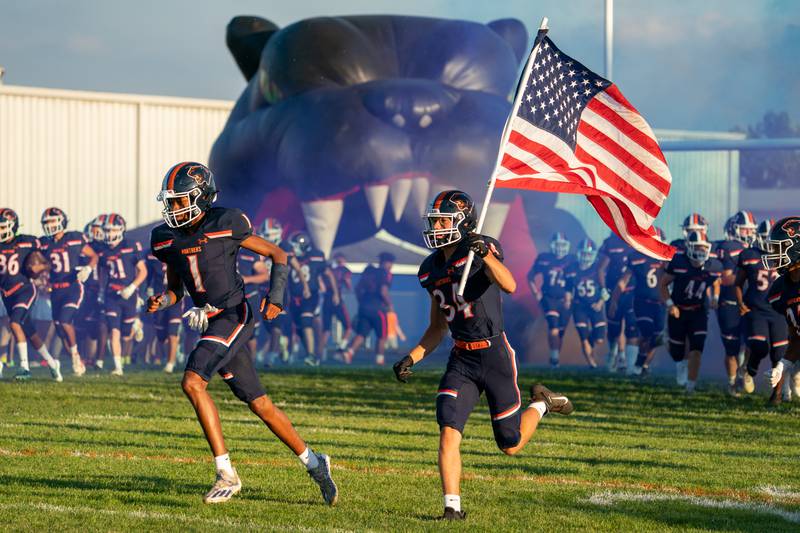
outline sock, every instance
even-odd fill
[[[617,341],[614,341],[610,343],[609,348],[609,354],[608,356],[611,361],[615,361],[618,355],[619,350],[619,346]]]
[[[307,446],[303,452],[297,456],[301,463],[309,470],[316,468],[319,464],[316,454]]]
[[[639,351],[638,345],[632,345],[628,344],[625,348],[626,363],[626,367],[630,373],[632,371],[636,362]]]
[[[694,392],[696,385],[696,381],[688,380],[686,386],[686,390],[689,392]]]
[[[550,352],[550,361],[553,362],[558,362],[559,360],[560,351],[557,349],[551,349]]]
[[[214,457],[215,464],[216,470],[224,473],[230,476],[234,476],[235,474],[228,453],[222,455]]]
[[[460,495],[444,494],[444,504],[445,508],[449,507],[450,508],[457,512],[461,511],[460,499]]]
[[[745,353],[745,348],[741,348],[737,357],[737,361],[738,365],[740,368],[744,366],[746,351]]]
[[[24,370],[29,370],[28,349],[27,342],[16,343],[16,350],[18,354],[20,363],[20,367]]]
[[[56,364],[56,362],[45,345],[43,344],[37,351],[42,358],[52,367]]]
[[[728,382],[731,386],[735,385],[736,380],[736,376],[735,374],[732,376],[728,376]]]
[[[121,370],[123,365],[121,356],[115,356],[113,357],[115,368],[115,369],[119,369]]]
[[[532,408],[536,410],[540,415],[540,419],[544,417],[547,412],[547,408],[545,402],[541,401],[536,401],[538,402],[532,402],[528,407],[528,408]]]

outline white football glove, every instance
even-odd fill
[[[138,288],[135,284],[132,283],[119,291],[119,295],[125,300],[128,300],[134,293]]]
[[[183,318],[187,318],[189,328],[202,333],[208,328],[208,314],[212,314],[218,311],[218,309],[208,303],[203,307],[193,307],[188,311],[183,314]]]
[[[91,275],[93,268],[87,265],[88,266],[80,266],[76,268],[76,278],[78,282],[84,283]]]
[[[603,302],[607,302],[611,297],[611,293],[610,292],[607,288],[603,287],[601,290],[601,299]]]
[[[780,381],[782,377],[787,361],[783,359],[779,361],[769,374],[770,382],[771,387],[776,387]]]

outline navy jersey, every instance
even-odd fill
[[[600,248],[599,253],[608,257],[609,261],[606,271],[606,277],[605,282],[607,287],[613,288],[618,282],[626,270],[628,256],[631,250],[630,246],[615,234],[613,233],[605,239]]]
[[[794,335],[800,336],[800,282],[793,282],[787,273],[774,281],[768,292],[768,300],[773,310],[785,317],[790,330],[794,332]]]
[[[337,284],[340,294],[342,293],[344,289],[349,288],[352,284],[352,272],[345,266],[330,265],[330,269]]]
[[[156,256],[151,253],[146,256],[146,263],[148,274],[147,280],[146,282],[148,287],[152,289],[153,294],[159,294],[165,292],[167,285],[166,264],[161,262]]]
[[[319,277],[322,276],[327,266],[324,254],[321,250],[313,248],[301,257],[294,253],[290,254],[295,257],[300,265],[301,274],[291,268],[289,277],[290,285],[290,289],[294,295],[298,295],[302,294],[303,285],[300,276],[304,278],[308,284],[312,297],[320,291]]]
[[[387,310],[382,293],[382,287],[391,287],[392,278],[392,274],[379,266],[368,265],[362,273],[355,291],[360,307],[372,310]]]
[[[0,243],[0,288],[4,291],[9,291],[20,284],[30,282],[24,272],[24,265],[27,258],[30,253],[40,248],[40,241],[35,237],[23,234],[17,236],[9,242]]]
[[[676,249],[676,252],[684,252],[686,249],[686,245],[685,238],[680,238],[672,241],[668,244]]]
[[[765,253],[755,247],[744,249],[739,256],[738,267],[745,277],[746,281],[746,285],[743,296],[743,301],[747,307],[763,311],[767,311],[771,310],[767,297],[769,292],[770,287],[778,275],[776,271],[765,269],[762,263],[761,256]]]
[[[570,255],[560,258],[549,252],[539,254],[533,266],[528,275],[528,280],[533,281],[536,275],[540,273],[543,277],[542,288],[542,295],[553,298],[563,298],[566,293],[566,272],[576,263],[576,259],[574,255]]]
[[[181,228],[171,228],[165,224],[160,225],[153,229],[151,235],[151,247],[153,255],[173,269],[177,273],[190,295],[195,306],[202,307],[208,303],[220,310],[236,306],[244,300],[244,283],[236,267],[237,257],[241,242],[252,234],[252,228],[248,219],[240,210],[215,207],[208,211],[200,222],[187,231]]]
[[[88,244],[98,256],[98,262],[96,267],[84,284],[85,290],[95,292],[100,291],[102,277],[104,270],[104,262],[103,255],[108,248],[106,244],[100,241],[89,241]],[[87,256],[81,256],[80,262],[82,266],[88,265],[89,260]]]
[[[239,273],[243,276],[251,276],[256,275],[255,268],[256,264],[264,261],[264,258],[260,255],[247,249],[243,249],[239,252],[237,266]],[[249,298],[259,293],[263,286],[260,284],[245,283],[244,289],[247,297]]]
[[[631,251],[628,257],[628,268],[631,272],[631,277],[634,293],[634,298],[642,301],[647,300],[656,302],[660,302],[661,298],[659,290],[659,281],[665,265],[665,263],[635,251]]]
[[[732,270],[735,276],[738,265],[739,256],[746,247],[740,241],[732,240],[722,240],[714,242],[713,252],[722,264],[723,270]],[[720,301],[736,302],[736,293],[735,284],[723,285],[720,288]]]
[[[465,341],[484,339],[496,336],[503,332],[502,302],[500,289],[488,277],[483,259],[475,256],[468,278],[463,297],[457,297],[457,291],[469,250],[468,242],[461,240],[449,260],[445,260],[444,253],[440,250],[435,251],[424,260],[418,271],[419,282],[433,297],[446,318],[451,333],[454,338]],[[498,241],[488,236],[482,236],[492,253],[502,262],[503,258],[502,249]]]
[[[76,269],[80,264],[80,260],[84,246],[89,242],[83,233],[76,231],[64,232],[57,242],[54,237],[44,237],[40,239],[42,252],[49,261],[51,266],[49,276],[51,284],[60,283],[70,283],[76,281]]]
[[[577,305],[587,306],[594,304],[601,299],[601,286],[598,261],[595,261],[588,269],[582,270],[578,267],[577,263],[573,263],[568,269],[566,273],[567,290],[574,294],[575,302]]]
[[[679,306],[704,308],[706,304],[706,289],[712,286],[715,281],[720,278],[722,271],[722,265],[714,258],[709,258],[701,268],[695,267],[684,253],[677,252],[665,269],[667,273],[673,275],[675,279],[672,283],[671,298],[675,304]]]
[[[137,241],[132,242],[125,238],[114,248],[108,247],[105,251],[102,259],[105,271],[106,287],[114,291],[118,291],[124,288],[132,282],[136,276],[136,265],[141,261],[145,260],[145,255],[142,245]]]

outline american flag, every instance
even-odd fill
[[[670,259],[675,249],[657,239],[653,224],[670,190],[671,174],[651,128],[613,83],[599,76],[558,49],[549,38],[543,37],[520,82],[515,100],[518,104],[506,127],[508,139],[502,148],[502,159],[495,176],[495,187],[584,194],[606,224],[637,251],[661,259]]]

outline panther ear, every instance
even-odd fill
[[[240,70],[248,81],[254,76],[258,69],[262,51],[267,42],[279,29],[275,24],[263,18],[252,16],[236,16],[229,22],[226,32],[226,43]]]
[[[488,23],[487,26],[497,33],[500,37],[504,39],[511,48],[518,61],[522,61],[529,51],[528,34],[527,30],[522,22],[517,19],[508,18],[506,19],[499,19]]]

